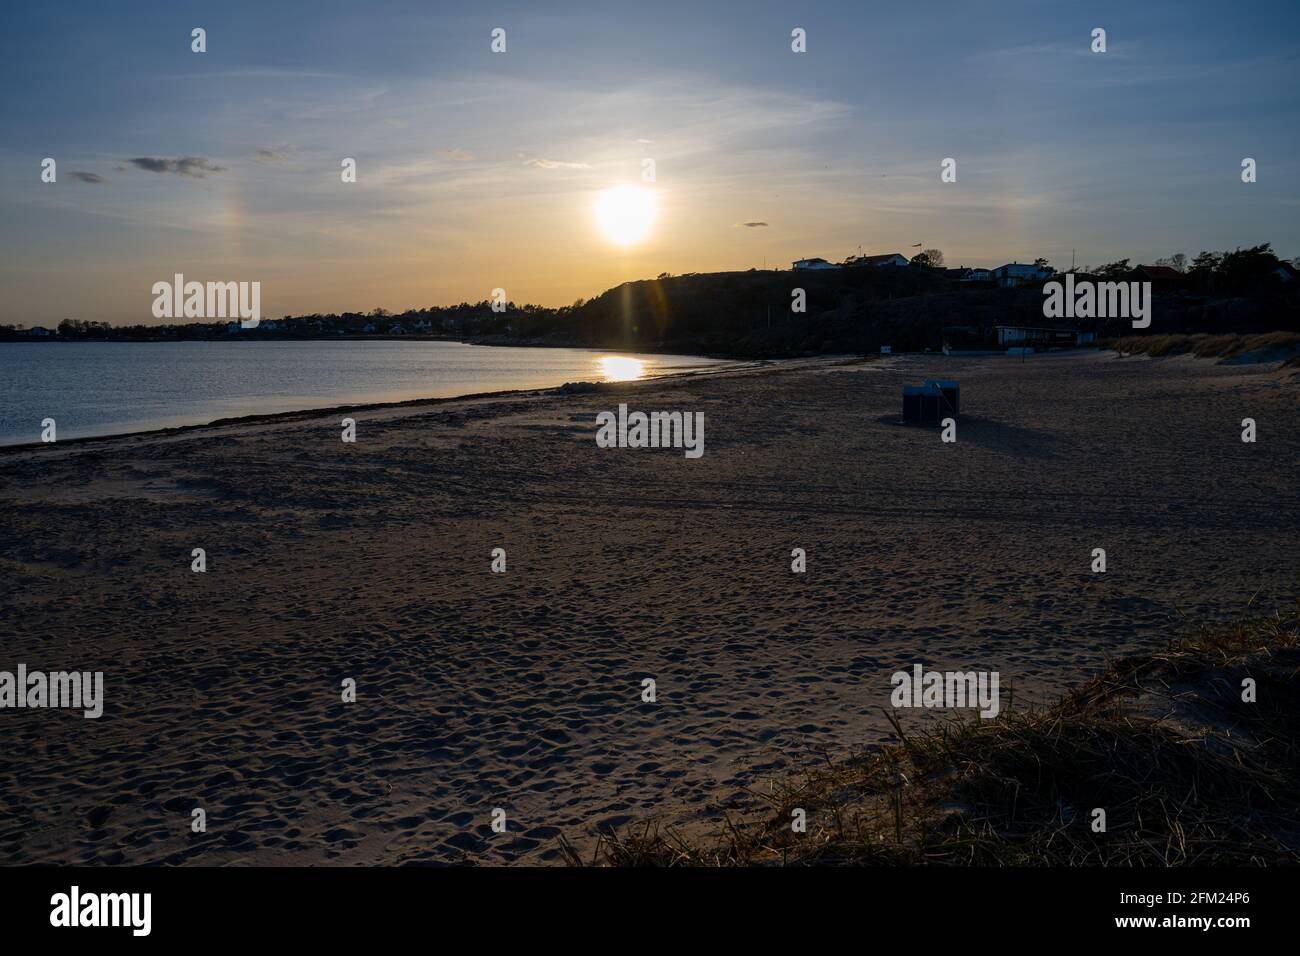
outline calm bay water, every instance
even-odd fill
[[[486,347],[451,342],[381,340],[356,342],[0,343],[0,445],[39,441],[42,419],[54,418],[59,439],[113,434],[210,422],[222,418],[351,404],[453,396],[492,391],[557,386],[566,382],[623,380],[730,364],[697,357],[606,352],[577,349]]]

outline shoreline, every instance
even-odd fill
[[[570,386],[593,386],[598,389],[643,385],[671,379],[753,372],[769,368],[873,363],[881,360],[936,359],[955,361],[975,361],[1004,358],[1022,363],[1024,358],[1000,352],[953,351],[948,357],[938,353],[846,354],[824,354],[778,358],[723,358],[707,355],[687,356],[674,352],[644,352],[639,354],[659,354],[724,360],[732,364],[715,369],[694,369],[649,375],[633,381],[594,382],[582,380],[554,386],[475,392],[443,397],[421,397],[397,401],[331,405],[260,414],[219,418],[194,424],[58,439],[55,446],[81,446],[124,439],[171,438],[209,429],[284,423],[340,413],[413,409],[463,402],[481,402],[529,396],[540,397],[561,394]],[[1233,364],[1217,355],[1196,355],[1186,352],[1155,355],[1104,347],[1096,348],[1058,349],[1036,354],[1039,361],[1051,356],[1102,354],[1118,359],[1198,359],[1216,364]],[[51,444],[35,441],[0,445],[0,461],[7,455],[33,451]],[[1279,370],[1288,367],[1289,353],[1280,357],[1269,355],[1251,363],[1264,366],[1277,365]],[[594,352],[619,351],[581,346],[536,346],[574,349]],[[533,347],[529,346],[511,346],[507,343],[467,343],[489,347]],[[375,337],[399,341],[403,336]],[[142,344],[106,342],[102,344]]]
[[[568,382],[555,386],[476,392],[444,397],[421,397],[392,402],[373,402],[324,406],[252,415],[221,418],[202,423],[60,439],[50,444],[39,441],[0,445],[0,458],[9,453],[28,452],[53,445],[68,446],[127,439],[155,437],[172,437],[207,429],[290,422],[312,417],[349,412],[379,411],[403,408],[415,409],[458,402],[502,400],[515,396],[542,396],[562,392],[567,386],[595,386],[599,388],[655,382],[671,378],[716,375],[730,372],[751,371],[779,363],[804,361],[797,359],[775,359],[731,360],[734,364],[712,370],[702,368],[648,375],[630,382]],[[609,351],[601,349],[583,349],[587,351]],[[843,357],[825,356],[829,360]],[[658,353],[676,355],[680,353]]]
[[[303,336],[284,334],[259,337],[220,337],[184,339],[178,338],[132,338],[110,339],[102,338],[20,337],[0,338],[0,344],[121,344],[125,345],[223,343],[255,344],[313,342],[354,343],[371,341],[418,342],[441,342],[495,348],[535,348],[598,352],[630,352],[635,354],[695,357],[719,361],[750,362],[822,357],[833,353],[803,353],[770,357],[724,351],[683,352],[674,347],[658,347],[648,344],[637,344],[633,346],[602,346],[581,340],[557,341],[534,338],[528,339],[514,339],[497,335],[487,335],[471,338],[409,333],[405,334],[357,334],[342,336]]]

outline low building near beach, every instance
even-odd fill
[[[1072,347],[1095,340],[1095,332],[1055,327],[1035,327],[998,325],[994,327],[998,346],[1015,346]]]
[[[836,269],[840,267],[822,258],[814,257],[815,258],[801,259],[793,262],[793,269],[799,271],[812,270]]]

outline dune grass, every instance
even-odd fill
[[[1198,630],[1157,652],[1118,660],[1058,703],[1044,709],[1006,709],[992,721],[974,718],[911,732],[891,713],[900,743],[878,747],[852,760],[813,768],[767,795],[768,809],[745,820],[727,815],[721,832],[701,839],[650,822],[602,839],[590,860],[565,845],[570,863],[626,866],[867,864],[1184,866],[1300,863],[1300,604],[1295,609],[1222,628]],[[807,833],[795,834],[789,824],[797,807],[807,812]],[[1094,832],[1094,807],[1106,811],[1106,832]],[[1256,702],[1243,702],[1243,680],[1255,681]]]
[[[1180,334],[1129,336],[1102,343],[1102,347],[1110,348],[1122,354],[1142,354],[1157,357],[1185,354],[1206,358],[1230,358],[1255,352],[1297,352],[1287,362],[1293,365],[1300,356],[1300,334],[1280,331],[1252,335],[1226,334]]]

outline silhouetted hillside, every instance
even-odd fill
[[[746,355],[787,354],[791,352],[852,351],[862,347],[867,330],[860,321],[865,304],[903,298],[919,302],[919,297],[947,290],[950,284],[940,276],[923,269],[868,267],[819,271],[761,271],[688,275],[627,283],[606,292],[575,310],[575,330],[589,341],[605,346],[685,347],[712,352],[732,351]],[[791,312],[794,289],[805,290],[805,312]]]
[[[1092,329],[1102,337],[1134,334],[1128,319],[1096,320],[1044,319],[1042,286],[1014,288],[966,287],[930,270],[917,268],[866,267],[819,271],[758,271],[687,275],[629,282],[567,309],[535,314],[515,326],[507,338],[631,350],[721,354],[750,357],[776,357],[810,353],[878,352],[883,344],[900,351],[942,348],[945,328],[961,327],[977,333],[1004,324]],[[1256,332],[1300,329],[1300,296],[1273,294],[1229,298],[1181,293],[1154,295],[1152,332]],[[806,311],[798,314],[790,309],[795,288],[806,290]]]

